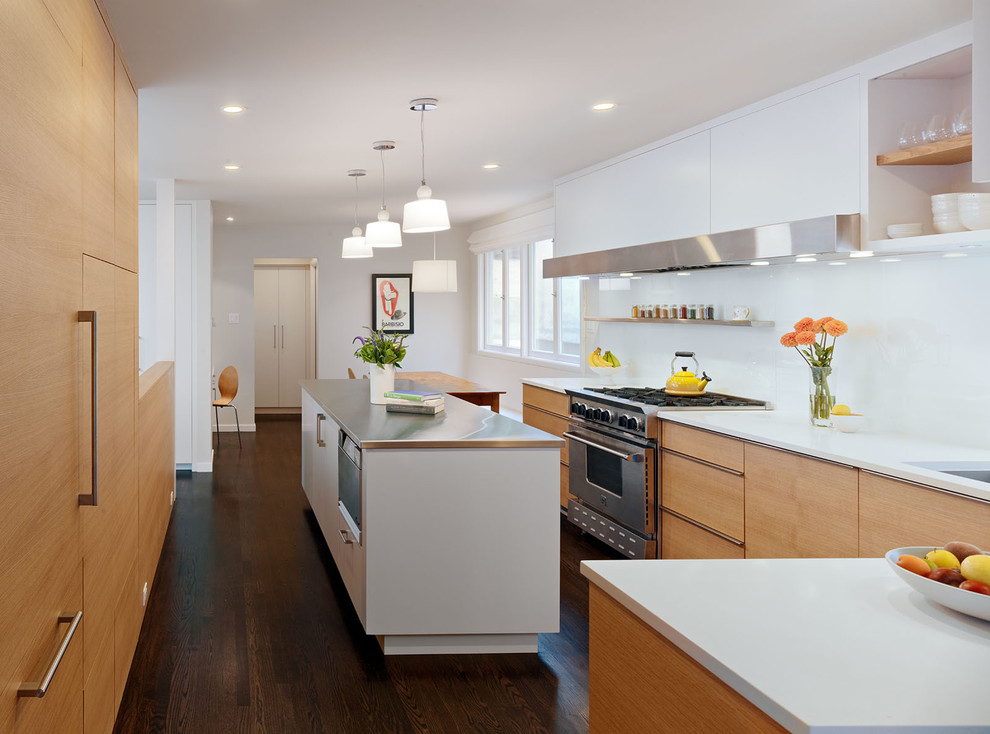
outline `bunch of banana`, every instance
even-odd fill
[[[588,355],[588,365],[595,367],[621,367],[622,365],[616,356],[607,350],[603,355],[600,346]]]

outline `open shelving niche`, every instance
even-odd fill
[[[990,246],[990,230],[933,233],[931,195],[952,192],[990,192],[990,184],[972,182],[972,134],[898,150],[901,127],[906,123],[917,124],[919,131],[937,114],[946,115],[950,124],[954,114],[966,107],[972,109],[972,46],[966,46],[868,81],[869,168],[868,175],[868,230],[863,247],[879,254],[907,254]],[[916,237],[889,239],[886,234],[887,225],[920,221],[924,233]]]

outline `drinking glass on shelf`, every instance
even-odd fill
[[[928,121],[928,125],[925,129],[924,135],[926,143],[934,143],[940,140],[948,140],[951,128],[948,121],[944,115],[935,115]]]
[[[921,143],[918,124],[914,123],[905,123],[901,128],[899,139],[899,149],[905,149],[913,147]]]
[[[952,126],[952,131],[954,136],[960,136],[972,133],[972,126],[971,113],[969,108],[964,108],[953,117]]]

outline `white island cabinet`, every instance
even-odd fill
[[[563,442],[556,437],[452,397],[446,398],[446,410],[435,416],[387,413],[383,405],[371,405],[365,380],[303,380],[302,450],[303,487],[366,633],[377,636],[386,654],[537,652],[537,634],[559,630],[559,453]]]

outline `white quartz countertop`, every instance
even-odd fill
[[[990,501],[990,483],[945,474],[934,469],[915,466],[909,462],[969,464],[969,468],[990,468],[990,449],[946,444],[900,434],[874,433],[868,429],[855,433],[843,433],[833,429],[811,427],[806,415],[760,410],[738,411],[673,410],[661,412],[661,419],[715,432],[749,441],[859,468],[984,500]],[[569,389],[598,386],[602,382],[584,378],[559,378],[555,379],[524,379],[523,383],[560,392]]]
[[[990,731],[990,698],[987,694],[987,675],[990,671],[990,623],[933,604],[896,577],[883,558],[864,559],[630,560],[581,562],[582,573],[612,597],[791,732],[915,732]]]

